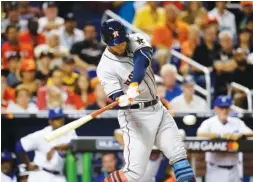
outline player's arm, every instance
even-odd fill
[[[211,139],[221,139],[222,137],[222,136],[216,133],[214,133],[210,132],[209,120],[205,120],[207,121],[203,121],[203,122],[200,126],[197,131],[197,137],[203,137]]]

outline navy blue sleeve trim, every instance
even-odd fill
[[[114,101],[116,100],[116,98],[122,95],[124,95],[124,92],[122,91],[120,91],[115,93],[111,95],[110,94],[110,98]]]
[[[147,47],[139,49],[135,52],[133,60],[134,64],[133,77],[132,82],[138,82],[140,84],[142,81],[144,77],[146,72],[146,68],[151,64],[152,56],[152,49]]]
[[[16,151],[16,153],[21,153],[26,152],[23,147],[20,140],[16,143],[15,149]]]

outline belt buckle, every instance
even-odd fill
[[[144,109],[145,107],[144,108],[144,103],[142,102],[140,103],[139,104],[139,109]]]

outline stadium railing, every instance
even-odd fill
[[[231,96],[232,96],[232,89],[235,88],[242,91],[246,94],[247,98],[248,107],[247,111],[250,113],[252,113],[253,109],[252,111],[252,94],[250,89],[246,87],[235,82],[232,82],[230,85],[228,92],[228,95]],[[234,109],[240,111],[238,110],[242,111],[245,110],[237,106],[233,105],[232,106]]]

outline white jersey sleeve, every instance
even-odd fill
[[[37,132],[32,133],[22,138],[20,139],[22,140],[20,140],[23,147],[25,151],[33,151],[37,149],[39,145],[39,142],[37,141],[41,140],[42,134],[42,132],[41,131],[37,131]]]
[[[239,128],[238,128],[240,132],[240,133],[245,134],[252,133],[253,131],[247,126],[246,125],[244,122],[245,121],[240,120],[242,119],[237,118],[239,123]]]
[[[151,44],[150,43],[150,39],[147,35],[139,33],[134,33],[136,34],[130,34],[129,36],[129,40],[128,47],[130,51],[134,53],[135,52],[140,49],[144,47],[148,47],[152,48]]]
[[[99,65],[97,69],[97,75],[102,86],[103,86],[104,90],[108,97],[109,97],[115,93],[122,91],[122,89],[119,78],[118,78],[116,73],[114,73],[112,69],[108,70],[106,70],[104,69],[109,67],[104,67],[103,65]],[[103,60],[103,57],[102,58]]]
[[[210,131],[210,120],[208,119],[204,121],[203,121],[200,126],[197,130],[197,134],[200,133],[209,133]]]

